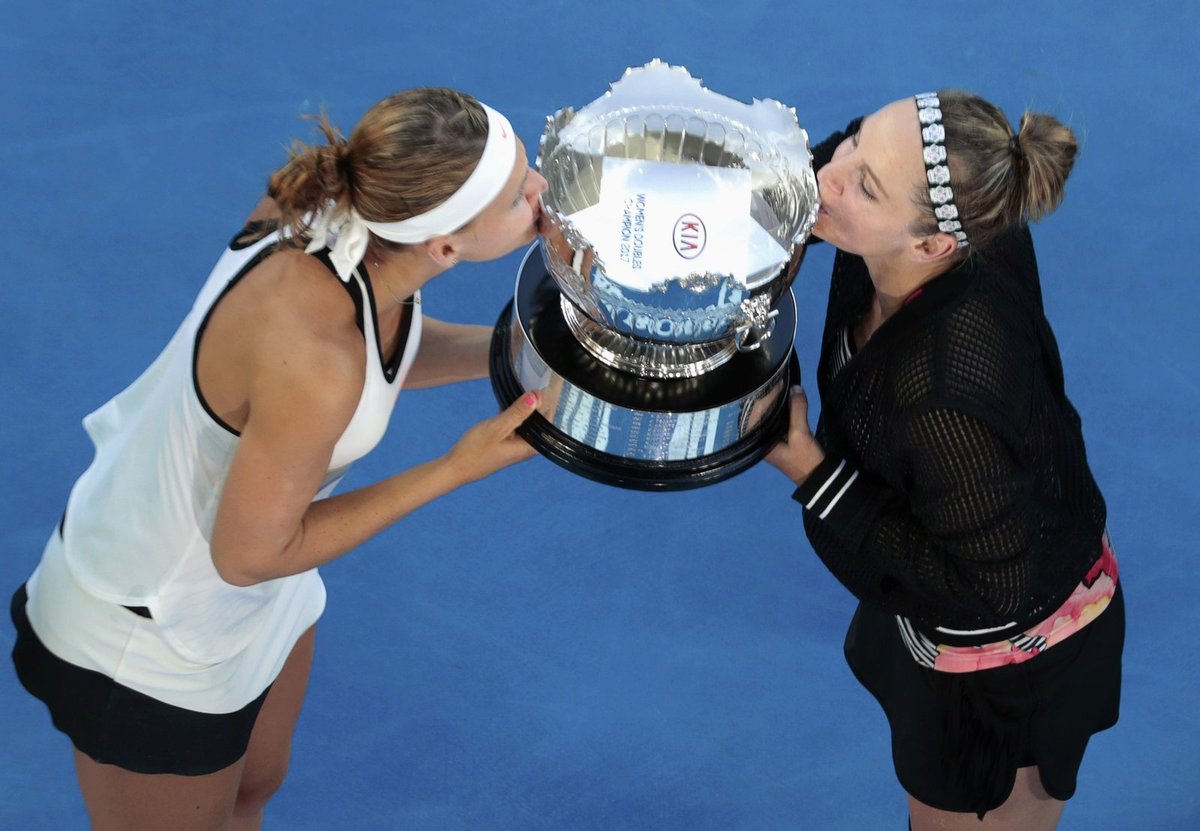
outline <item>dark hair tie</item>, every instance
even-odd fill
[[[1025,161],[1026,157],[1024,152],[1020,145],[1019,137],[1015,134],[1010,137],[1009,147],[1010,153],[1014,156],[1017,161]]]
[[[351,161],[348,142],[343,142],[337,146],[336,161],[337,167],[347,184],[352,184],[354,180],[354,168]]]

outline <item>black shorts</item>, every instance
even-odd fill
[[[858,680],[880,703],[890,723],[894,766],[901,785],[911,796],[936,809],[981,814],[1002,804],[1012,791],[1017,767],[1037,765],[1043,786],[1051,797],[1065,801],[1075,793],[1077,773],[1090,737],[1118,722],[1121,684],[1121,660],[1125,629],[1123,594],[1119,584],[1108,608],[1081,630],[1027,662],[968,673],[944,673],[918,665],[902,642],[894,616],[860,604],[846,636],[845,657]]]
[[[23,584],[12,597],[11,614],[17,635],[12,655],[18,678],[27,691],[48,706],[54,726],[68,736],[77,749],[98,763],[109,764],[137,773],[156,774],[202,775],[216,772],[236,762],[245,754],[257,715],[271,687],[242,709],[228,714],[206,714],[170,705],[124,686],[101,673],[79,667],[55,656],[45,647],[31,627],[25,609],[27,594]]]

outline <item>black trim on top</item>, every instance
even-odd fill
[[[331,252],[327,247],[311,254],[323,264],[345,289],[352,300],[355,310],[356,326],[365,337],[365,314],[364,301],[357,285],[353,281],[341,279],[331,259]]]
[[[237,251],[250,247],[278,229],[278,220],[273,219],[257,220],[247,222],[239,232],[230,242],[228,246],[230,250]]]
[[[403,310],[399,327],[399,339],[392,359],[385,362],[380,338],[377,306],[365,264],[359,268],[370,299],[364,299],[357,283],[352,280],[341,280],[331,260],[329,248],[312,253],[346,290],[354,305],[356,326],[366,339],[365,328],[366,303],[370,303],[373,324],[375,347],[386,382],[393,383],[403,359],[412,323],[412,307]],[[223,420],[209,405],[199,386],[197,367],[200,342],[215,309],[231,289],[269,256],[279,250],[282,243],[278,241],[265,247],[240,268],[238,272],[227,283],[205,313],[197,329],[192,349],[192,381],[194,390],[201,405],[214,422],[233,435],[240,437],[240,432]],[[275,220],[247,223],[230,244],[230,250],[242,250],[261,240],[262,235],[247,244],[245,237],[264,231],[271,234]]]
[[[411,329],[413,314],[413,304],[409,302],[401,305],[401,317],[398,327],[398,340],[391,359],[385,360],[381,340],[377,300],[365,261],[360,265],[358,270],[368,293],[369,299],[373,314],[376,350],[385,379],[390,385],[394,382],[403,359]]]
[[[192,346],[191,372],[193,389],[202,407],[215,423],[233,435],[240,437],[240,431],[235,429],[222,419],[210,406],[200,388],[198,376],[198,357],[200,344],[214,310],[233,287],[241,281],[250,271],[278,249],[278,242],[266,246],[247,262],[223,288],[218,296],[209,307],[197,328]]]

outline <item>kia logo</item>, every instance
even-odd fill
[[[675,224],[673,232],[673,241],[675,249],[682,258],[690,260],[694,259],[702,253],[706,243],[706,229],[701,219],[694,214],[688,213],[680,217]]]

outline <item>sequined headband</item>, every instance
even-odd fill
[[[945,145],[945,133],[939,99],[936,93],[930,92],[914,95],[917,107],[923,146],[923,155],[930,196],[940,231],[954,235],[959,249],[970,245],[962,228],[950,181],[950,176]]]

